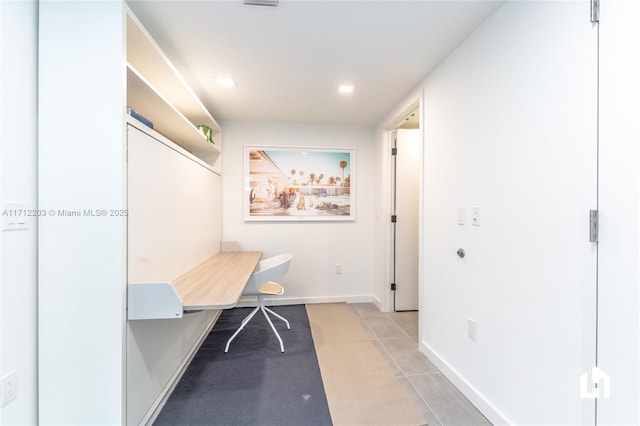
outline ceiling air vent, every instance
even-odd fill
[[[278,6],[278,0],[243,0],[244,5],[251,5],[270,6]]]

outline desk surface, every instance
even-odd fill
[[[234,308],[240,298],[243,290],[261,258],[262,252],[220,252],[180,277],[173,282],[174,288],[183,301],[183,310],[220,309]]]

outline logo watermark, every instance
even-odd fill
[[[602,397],[605,398],[610,398],[610,376],[594,365],[591,370],[591,381],[592,385],[590,390],[588,376],[588,372],[583,373],[580,377],[580,397],[586,399],[593,399]],[[602,395],[600,394],[602,389]]]

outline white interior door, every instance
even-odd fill
[[[395,281],[396,286],[394,310],[418,310],[419,278],[418,274],[419,266],[419,243],[418,239],[419,233],[419,183],[421,166],[420,129],[398,129],[396,135],[395,178],[395,217],[396,215],[394,242]]]

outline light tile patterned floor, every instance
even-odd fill
[[[421,413],[427,418],[431,426],[491,425],[490,423],[458,390],[418,349],[418,312],[397,312],[383,313],[372,303],[349,305],[394,374],[403,385]]]

